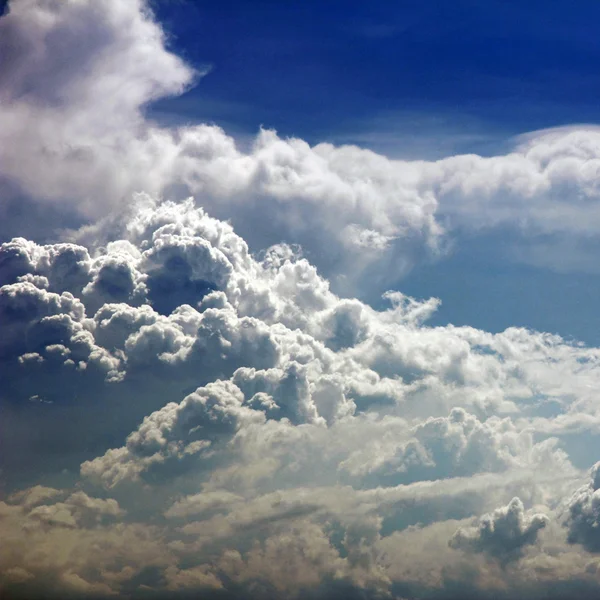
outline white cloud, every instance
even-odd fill
[[[338,298],[308,260],[291,247],[277,246],[258,259],[229,225],[211,217],[191,203],[160,203],[141,195],[116,224],[108,220],[84,231],[80,245],[40,245],[20,239],[3,246],[0,255],[6,267],[0,295],[9,334],[3,341],[3,371],[12,375],[7,399],[13,408],[10,447],[55,448],[55,461],[31,469],[31,481],[61,468],[60,447],[81,463],[81,490],[57,491],[37,486],[13,496],[28,512],[28,528],[49,548],[67,536],[71,545],[92,538],[92,530],[109,540],[121,526],[136,544],[141,535],[151,547],[153,577],[136,562],[128,571],[90,577],[85,562],[91,551],[78,545],[79,562],[45,563],[62,574],[57,589],[102,585],[124,594],[134,577],[148,577],[157,590],[258,586],[282,595],[295,586],[346,585],[377,592],[394,586],[397,569],[381,550],[409,527],[434,526],[488,511],[516,496],[555,508],[580,474],[569,462],[567,435],[588,422],[599,422],[591,391],[600,379],[598,350],[565,343],[561,338],[514,328],[495,335],[470,328],[425,326],[438,301],[418,301],[395,292],[386,295],[392,306],[379,312],[357,300]],[[313,553],[320,566],[297,563],[303,573],[278,576],[288,555],[277,550],[296,531],[306,532],[295,552]],[[44,581],[46,571],[23,555],[5,566],[22,585]],[[24,467],[7,461],[9,476]],[[53,401],[48,405],[28,401],[35,396]],[[162,525],[146,525],[152,514]],[[449,565],[458,559],[444,553]],[[163,288],[160,277],[172,277]]]
[[[406,273],[415,263],[444,249],[444,231],[505,226],[523,234],[534,260],[539,261],[535,237],[551,234],[568,241],[582,235],[597,237],[600,221],[597,206],[596,164],[600,160],[597,129],[589,128],[543,132],[522,142],[509,154],[485,158],[474,155],[455,156],[432,162],[392,160],[354,146],[310,145],[299,139],[281,140],[273,131],[261,131],[247,154],[237,148],[234,140],[217,127],[202,125],[170,129],[146,120],[143,107],[156,98],[179,93],[195,79],[192,70],[164,47],[164,35],[141,0],[122,5],[112,0],[52,3],[29,0],[15,4],[0,23],[8,57],[0,77],[0,93],[2,97],[0,175],[35,201],[49,200],[93,218],[127,203],[135,191],[181,198],[182,193],[192,194],[217,217],[230,219],[255,250],[283,241],[298,243],[340,291],[350,292],[365,278],[378,288]]]
[[[339,297],[366,279],[377,293],[425,257],[443,251],[447,231],[507,226],[528,235],[598,235],[596,171],[599,133],[594,129],[548,132],[530,138],[503,157],[456,156],[434,162],[391,160],[356,147],[313,146],[263,130],[245,153],[220,128],[204,125],[170,129],[146,120],[143,107],[156,98],[181,92],[195,78],[190,68],[164,48],[164,36],[143,2],[22,0],[0,22],[0,51],[9,56],[0,69],[0,175],[38,206],[46,202],[91,220],[65,243],[42,244],[19,237],[0,246],[0,370],[2,407],[3,476],[17,488],[0,506],[0,587],[32,598],[42,592],[110,595],[218,591],[244,597],[341,594],[443,596],[455,590],[528,596],[567,579],[593,585],[597,481],[577,490],[567,505],[567,531],[553,525],[581,476],[569,446],[572,433],[600,433],[600,418],[594,393],[600,383],[600,350],[568,343],[559,337],[513,328],[495,335],[468,327],[427,327],[440,300],[416,300],[394,290],[383,294],[390,307],[377,310],[357,299]],[[510,564],[514,588],[502,587],[502,572]],[[49,486],[62,477],[72,481],[62,489]],[[550,546],[535,545],[549,530]],[[473,528],[471,517],[486,514]]]

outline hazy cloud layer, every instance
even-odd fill
[[[393,161],[355,147],[311,146],[263,130],[246,154],[219,128],[203,125],[169,129],[148,121],[142,111],[152,99],[181,92],[199,76],[165,49],[163,33],[143,2],[22,0],[0,20],[0,118],[0,204],[8,215],[23,200],[37,224],[47,208],[85,220],[54,244],[18,236],[0,246],[0,392],[3,495],[0,504],[0,590],[8,597],[72,597],[373,598],[566,598],[599,592],[598,469],[588,451],[582,459],[581,438],[596,443],[600,430],[600,350],[517,327],[495,334],[467,327],[428,327],[427,320],[440,305],[437,299],[416,300],[398,291],[385,292],[386,307],[380,311],[348,294],[366,279],[380,292],[406,270],[442,251],[455,230],[509,226],[524,236],[597,236],[595,173],[599,135],[594,129],[550,132],[527,139],[511,154],[493,157],[457,156],[434,162]]]

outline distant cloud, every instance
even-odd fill
[[[591,552],[600,552],[600,536],[597,531],[600,521],[600,479],[600,463],[596,463],[591,471],[591,482],[575,492],[568,503],[568,518],[566,523],[568,527],[568,539],[570,543],[580,543]]]
[[[505,507],[499,508],[492,513],[481,518],[477,527],[459,529],[450,541],[451,547],[469,552],[483,552],[503,562],[518,559],[521,555],[525,547],[535,543],[539,531],[545,527],[549,520],[547,516],[542,514],[535,514],[530,517],[526,517],[523,502],[519,498],[515,498]]]

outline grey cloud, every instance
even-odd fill
[[[568,527],[568,542],[573,543],[578,543],[591,552],[600,552],[600,537],[598,533],[598,524],[600,520],[600,484],[600,463],[596,463],[590,472],[591,480],[588,484],[578,489],[568,501],[566,526]]]
[[[108,379],[119,379],[119,360],[104,349],[96,345],[85,318],[85,309],[82,303],[68,292],[58,294],[41,289],[27,281],[0,287],[0,321],[3,325],[4,338],[0,347],[0,351],[5,362],[16,361],[21,364],[30,362],[34,358],[40,357],[42,361],[58,361],[75,369],[87,369],[89,365],[105,373]]]
[[[0,280],[3,285],[15,283],[18,277],[30,274],[47,278],[49,290],[56,293],[69,292],[79,297],[83,288],[90,280],[91,259],[87,249],[78,245],[67,243],[51,244],[42,246],[22,238],[16,238],[0,245]]]
[[[90,282],[82,289],[82,297],[91,315],[104,305],[110,303],[125,303],[136,306],[144,303],[148,294],[147,283],[147,276],[138,270],[139,252],[134,246],[125,242],[108,244],[107,253],[99,256],[93,263],[90,270]]]
[[[530,516],[526,516],[522,501],[518,498],[513,498],[507,506],[497,509],[493,513],[483,516],[476,527],[459,529],[449,542],[451,547],[469,552],[482,552],[504,563],[519,559],[526,547],[536,543],[539,531],[547,525],[549,518],[543,514],[534,514]]]

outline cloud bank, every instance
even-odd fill
[[[299,139],[280,139],[274,131],[262,130],[247,153],[240,150],[233,139],[218,127],[199,124],[170,129],[147,119],[144,113],[149,102],[165,96],[179,94],[202,77],[165,48],[165,36],[142,0],[123,3],[112,0],[59,3],[25,0],[13,3],[0,23],[3,62],[0,73],[0,182],[5,198],[3,236],[18,234],[28,228],[43,236],[18,209],[31,197],[40,216],[57,210],[65,226],[100,217],[129,201],[133,192],[144,191],[155,197],[178,199],[193,194],[214,217],[229,220],[255,251],[280,242],[301,244],[306,254],[343,294],[357,293],[366,281],[380,290],[419,263],[444,251],[454,231],[477,231],[506,226],[522,240],[515,253],[522,260],[561,269],[594,267],[581,257],[586,242],[597,237],[600,226],[597,187],[599,134],[597,128],[553,130],[520,139],[511,153],[487,158],[474,155],[455,156],[432,162],[392,160],[354,146],[310,145]],[[547,252],[551,242],[562,247],[562,254]]]
[[[410,269],[442,252],[455,231],[509,227],[527,239],[596,237],[598,132],[592,129],[547,132],[521,141],[512,153],[496,157],[456,156],[434,162],[394,161],[356,147],[314,146],[262,130],[247,153],[218,127],[197,124],[174,129],[149,121],[143,111],[151,100],[183,91],[201,76],[166,49],[164,34],[143,2],[21,0],[0,21],[0,125],[0,185],[5,233],[17,234],[0,246],[0,377],[2,478],[6,489],[0,502],[0,589],[7,598],[65,597],[370,598],[565,598],[599,592],[597,470],[579,457],[577,439],[600,434],[600,415],[594,393],[600,384],[600,350],[517,327],[495,334],[467,327],[428,327],[440,300],[418,300],[385,288]],[[385,294],[381,310],[355,297],[366,285]],[[47,226],[53,233],[25,236],[21,228],[25,217],[34,233]]]

